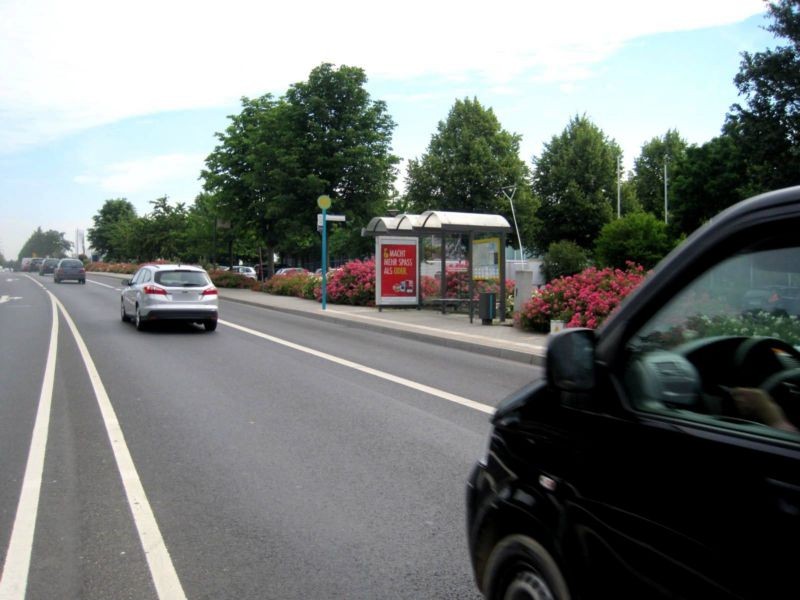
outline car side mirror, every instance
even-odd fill
[[[126,279],[122,282],[125,287],[130,286],[131,284],[132,279]]]
[[[574,328],[565,330],[551,335],[548,345],[546,359],[546,375],[548,384],[560,391],[578,393],[587,392],[593,389],[595,385],[595,335],[592,329]]]

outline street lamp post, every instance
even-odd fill
[[[525,258],[524,249],[522,244],[518,226],[517,224],[513,202],[513,197],[516,191],[517,185],[505,187],[501,190],[504,196],[509,200],[511,207],[514,224],[518,239],[518,243],[520,248],[521,258],[523,261]],[[509,196],[506,190],[512,189],[511,195]]]

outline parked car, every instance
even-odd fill
[[[303,273],[304,274],[308,274],[309,272],[306,268],[291,267],[287,267],[285,268],[281,268],[276,271],[275,275],[287,275]]]
[[[213,331],[217,328],[218,310],[218,292],[204,269],[192,266],[170,264],[172,265],[145,265],[138,270],[133,278],[124,282],[125,286],[121,294],[121,319],[125,322],[133,320],[138,330],[144,330],[149,323],[157,321],[179,320],[202,324],[207,332]]]
[[[32,259],[31,257],[25,257],[21,259],[20,268],[21,272],[29,272],[30,270],[30,263]]]
[[[254,268],[249,266],[244,266],[234,265],[229,269],[233,272],[238,273],[248,278],[256,279],[256,272]]]
[[[487,451],[470,474],[467,490],[468,544],[476,583],[486,598],[703,598],[795,598],[798,594],[795,569],[800,562],[800,333],[794,320],[781,315],[758,315],[764,332],[751,333],[754,317],[741,311],[741,299],[754,281],[797,280],[800,273],[800,186],[752,198],[721,213],[667,257],[599,330],[568,329],[549,337],[545,375],[504,399],[497,407]]]
[[[800,288],[791,286],[779,285],[773,285],[747,290],[744,295],[742,302],[742,310],[749,312],[765,312],[769,313],[800,316]]]
[[[81,284],[86,284],[85,268],[83,263],[80,259],[64,258],[59,261],[54,271],[54,282],[59,283],[70,280],[74,280]]]
[[[41,264],[38,271],[39,275],[44,275],[53,273],[60,260],[61,259],[55,258],[46,258]]]

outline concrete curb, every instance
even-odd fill
[[[225,295],[224,288],[221,288],[220,299],[301,317],[318,319],[356,328],[384,333],[404,338],[494,357],[543,367],[545,356],[532,351],[518,350],[500,345],[493,345],[459,339],[457,333],[453,333],[451,337],[446,337],[415,329],[413,324],[406,324],[401,327],[367,321],[354,317],[312,312],[264,303]],[[131,278],[131,275],[100,272],[92,272],[93,274],[109,276],[121,279]]]

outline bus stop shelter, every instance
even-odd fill
[[[374,217],[362,231],[362,236],[378,237],[387,236],[415,237],[419,239],[426,237],[438,237],[441,241],[440,297],[432,300],[441,303],[442,314],[446,312],[446,303],[453,300],[446,298],[446,240],[448,236],[467,235],[467,257],[469,289],[469,305],[470,321],[472,321],[474,305],[473,248],[476,234],[495,234],[500,236],[498,264],[500,292],[500,321],[505,322],[506,302],[505,286],[506,276],[505,255],[506,235],[513,230],[505,218],[499,215],[442,211],[427,211],[421,214],[404,214],[396,216]]]

